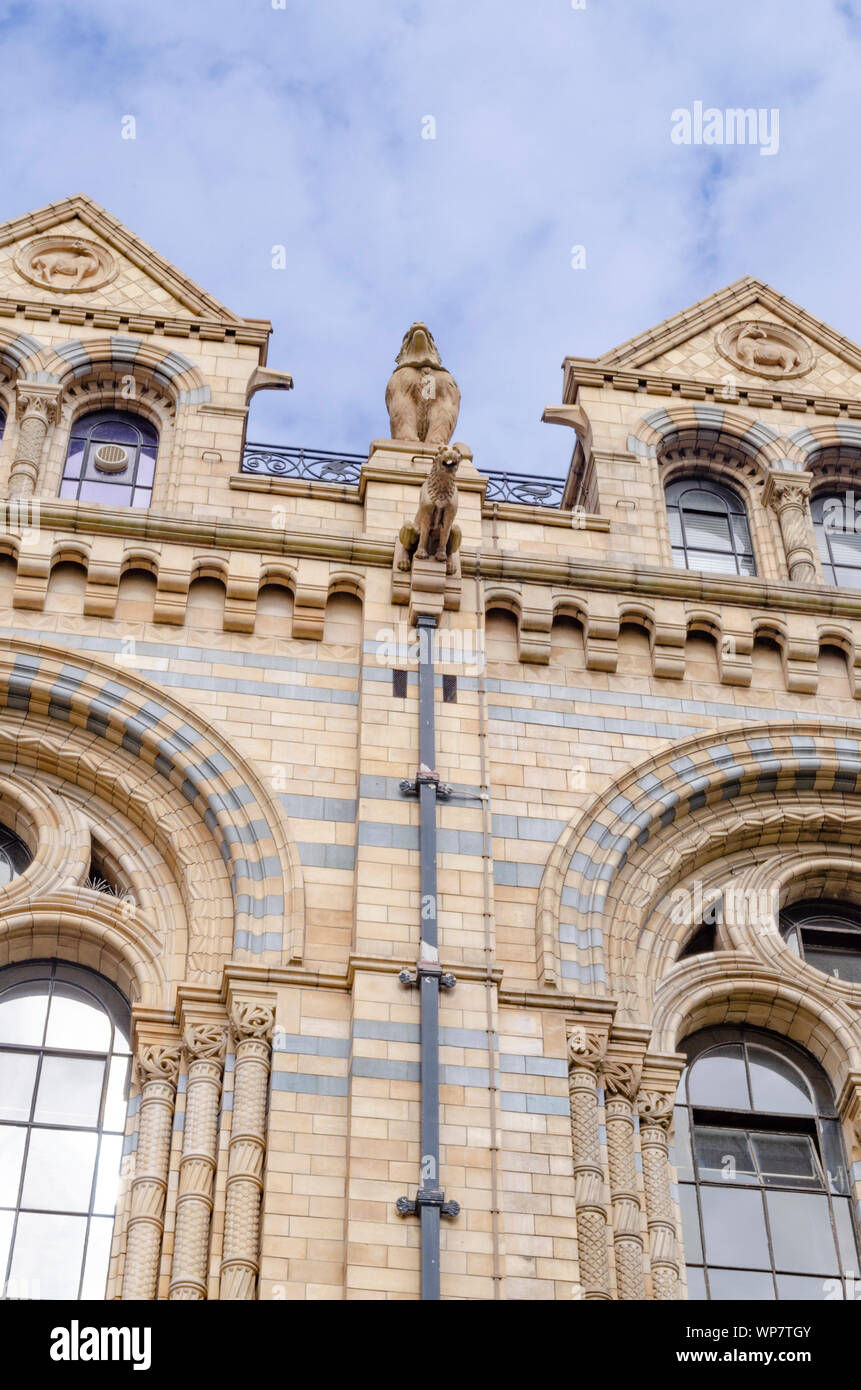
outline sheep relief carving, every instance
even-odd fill
[[[453,377],[444,367],[430,331],[423,322],[414,322],[405,335],[396,362],[396,368],[389,381],[385,398],[390,421],[391,439],[417,441],[435,446],[446,445],[450,442],[457,420],[460,406],[460,391]]]
[[[788,327],[774,322],[748,320],[727,325],[717,336],[716,344],[722,356],[738,368],[748,373],[773,378],[784,378],[802,375],[812,368],[814,357],[812,348],[801,335]]]
[[[98,288],[112,280],[117,272],[115,261],[108,251],[99,244],[86,239],[63,236],[39,238],[20,249],[15,259],[15,267],[23,277],[35,285],[55,291],[78,293]]]

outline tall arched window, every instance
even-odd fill
[[[677,568],[755,576],[756,568],[747,516],[743,502],[732,490],[709,478],[687,478],[670,482],[665,491],[674,563]]]
[[[128,412],[108,409],[90,413],[79,418],[72,428],[59,497],[116,506],[150,507],[158,443],[158,432],[146,419]]]
[[[811,500],[811,515],[825,582],[836,587],[861,588],[861,533],[856,528],[854,493],[850,490],[832,495],[821,494]]]
[[[62,1299],[103,1299],[105,1294],[126,1117],[129,1070],[129,1005],[116,988],[94,971],[56,961],[12,965],[0,971],[0,1266],[3,1296],[13,1298]]]
[[[675,1144],[690,1298],[718,1300],[824,1300],[844,1297],[843,1275],[858,1278],[859,1258],[841,1130],[827,1078],[806,1053],[780,1037],[754,1029],[728,1027],[702,1030],[682,1045],[690,1061],[680,1084],[675,1113]]]

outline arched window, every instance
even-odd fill
[[[0,407],[0,440],[2,440],[5,431],[6,419],[6,415],[4,411]]]
[[[149,507],[151,503],[158,439],[157,431],[148,421],[134,414],[111,409],[93,412],[79,418],[72,428],[59,497],[116,506]]]
[[[28,847],[17,835],[5,826],[0,823],[0,887],[4,886],[24,871],[30,864],[32,856]]]
[[[719,1300],[830,1299],[845,1297],[841,1276],[858,1277],[858,1251],[841,1130],[826,1076],[808,1055],[781,1038],[752,1028],[703,1029],[682,1045],[690,1060],[679,1087],[675,1115],[675,1144],[690,1298]]]
[[[861,531],[856,531],[854,494],[850,490],[832,495],[819,495],[811,500],[811,514],[825,582],[836,587],[861,588]]]
[[[688,478],[671,482],[665,491],[674,563],[677,568],[755,576],[756,569],[749,527],[743,502],[732,490],[709,478]]]
[[[0,1266],[3,1297],[59,1299],[103,1299],[105,1293],[125,1125],[130,1061],[128,1004],[116,988],[94,971],[56,961],[17,964],[0,970]]]
[[[797,903],[783,910],[780,915],[780,929],[789,946],[813,967],[835,978],[861,984],[861,911],[836,901],[822,899]]]

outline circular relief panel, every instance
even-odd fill
[[[104,247],[90,240],[63,236],[42,237],[21,248],[15,258],[16,269],[24,278],[41,287],[60,292],[80,293],[100,287],[113,279],[117,272],[115,260]]]
[[[98,446],[94,453],[93,458],[95,466],[100,472],[112,474],[122,472],[126,467],[129,461],[128,451],[123,446],[113,443],[105,443]]]
[[[749,374],[771,378],[788,378],[801,375],[809,371],[814,362],[813,348],[802,336],[784,325],[772,322],[751,320],[732,323],[724,327],[716,336],[716,345],[722,356],[737,368]]]

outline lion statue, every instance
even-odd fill
[[[454,523],[458,505],[458,493],[455,483],[455,475],[462,458],[461,450],[456,446],[442,445],[436,450],[431,467],[421,489],[418,510],[413,524],[405,523],[401,528],[396,548],[395,563],[399,570],[410,570],[412,558],[426,559],[432,556],[436,561],[446,564],[446,573],[455,573],[455,554],[461,543],[461,530]]]
[[[385,396],[392,439],[416,441],[436,446],[449,444],[457,421],[460,404],[460,391],[453,377],[444,367],[430,331],[423,322],[412,323],[404,338],[396,362],[396,368],[388,383]]]

